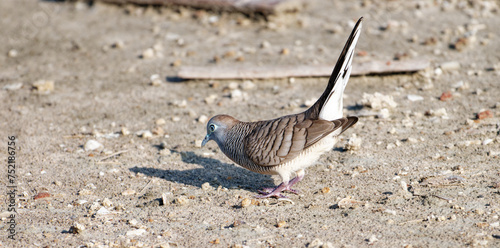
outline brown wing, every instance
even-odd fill
[[[314,144],[318,141],[332,132],[344,126],[348,120],[344,118],[338,119],[333,121],[304,119],[304,115],[293,115],[272,120],[259,122],[255,124],[253,130],[244,140],[244,150],[248,157],[256,164],[263,166],[275,166],[285,162],[289,161],[298,156],[300,152]]]

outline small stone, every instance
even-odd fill
[[[212,189],[212,186],[208,183],[210,182],[206,182],[201,185],[202,190],[207,191]]]
[[[497,182],[493,184],[493,188],[499,189],[500,187],[500,181],[498,182]]]
[[[227,51],[226,53],[223,53],[225,54],[221,57],[225,58],[234,57],[236,54],[237,53],[233,50],[229,50],[231,51]]]
[[[79,195],[83,195],[81,196],[86,195],[91,195],[92,193],[93,192],[87,189],[83,189],[79,191],[78,194]]]
[[[241,207],[244,208],[245,208],[251,205],[251,200],[247,198],[244,198],[241,202]]]
[[[172,194],[171,192],[163,192],[161,197],[162,199],[162,205],[168,205],[170,201],[169,200],[169,199]]]
[[[243,95],[243,93],[238,89],[236,89],[232,91],[231,90],[230,97],[233,99],[241,99]]]
[[[200,148],[202,147],[202,142],[204,141],[200,140],[196,140],[194,141],[195,147]]]
[[[153,58],[155,56],[155,52],[153,48],[148,48],[142,52],[141,58],[146,59]]]
[[[158,127],[153,128],[152,130],[152,134],[156,135],[163,136],[165,133],[162,127],[156,126]]]
[[[326,194],[330,192],[331,191],[329,187],[325,187],[321,189],[321,192],[324,194]]]
[[[407,96],[407,98],[408,100],[413,102],[416,101],[421,101],[425,99],[421,96],[417,95],[411,95],[411,94]]]
[[[477,114],[477,119],[481,120],[482,119],[491,118],[493,117],[493,113],[489,110],[484,110],[486,111],[482,111]]]
[[[221,239],[217,238],[216,239],[209,242],[209,243],[214,244],[220,244],[220,240]]]
[[[178,122],[182,119],[178,116],[174,116],[171,118],[173,122]]]
[[[124,197],[125,196],[133,195],[137,192],[136,191],[132,189],[128,189],[124,191],[121,193]]]
[[[46,192],[41,192],[39,193],[32,198],[35,200],[41,199],[43,198],[50,197],[51,195],[50,193]]]
[[[284,221],[279,221],[276,225],[276,227],[280,228],[285,226],[288,224]]]
[[[128,224],[132,227],[137,227],[138,225],[138,221],[135,219],[131,219],[133,220],[128,220]]]
[[[102,201],[102,205],[106,207],[110,207],[114,205],[113,204],[108,198],[106,198]]]
[[[451,62],[446,62],[441,64],[440,67],[443,71],[447,71],[456,70],[460,69],[460,63],[457,61],[449,61]]]
[[[155,74],[154,74],[150,76],[150,84],[153,86],[160,86],[162,83],[163,82],[160,76],[161,75]]]
[[[122,127],[120,132],[121,132],[122,135],[126,136],[130,134],[130,132],[126,127]]]
[[[126,232],[126,236],[140,236],[144,234],[145,232],[146,234],[146,230],[144,229],[134,229],[136,230],[131,230]]]
[[[179,59],[178,59],[173,62],[171,64],[172,67],[178,67],[182,65],[182,61]]]
[[[487,138],[489,139],[485,139],[482,143],[482,145],[487,145],[493,142],[493,139]]]
[[[84,225],[77,222],[76,222],[70,227],[69,232],[69,233],[76,234],[80,234],[85,230],[85,226]]]
[[[386,147],[387,150],[390,150],[396,147],[397,146],[393,143],[389,143]]]
[[[453,98],[453,96],[450,91],[446,91],[448,92],[443,92],[440,97],[440,99],[439,97],[440,101],[445,101],[449,100]]]
[[[260,47],[263,48],[267,48],[271,47],[271,45],[268,41],[264,40],[261,44]]]
[[[161,118],[157,120],[156,120],[155,124],[159,126],[166,124],[166,123],[165,119]]]
[[[197,119],[199,123],[206,123],[208,121],[208,117],[205,115],[200,115],[202,116],[198,117],[198,119]]]
[[[377,239],[376,235],[371,235],[367,240],[369,245],[371,245],[377,241],[378,241],[378,237]]]
[[[383,94],[376,92],[373,94],[364,93],[361,101],[361,105],[369,107],[373,109],[379,110],[383,108],[395,108],[398,104],[394,101],[392,96],[383,95]]]
[[[442,116],[447,116],[447,112],[445,108],[439,108],[441,109],[433,110],[428,111],[427,115],[433,116],[444,117]]]
[[[18,51],[14,49],[10,49],[12,50],[9,50],[7,56],[8,54],[8,57],[14,58],[18,56]]]
[[[152,138],[153,136],[152,132],[148,130],[142,130],[136,133],[139,137],[147,139]]]
[[[349,150],[353,151],[355,150],[359,150],[362,144],[362,139],[357,137],[356,134],[352,134],[350,138],[349,138],[347,143],[345,147],[344,148],[345,150]]]
[[[410,137],[407,139],[408,142],[413,143],[418,143],[418,140],[416,138]]]
[[[237,82],[231,82],[228,84],[228,88],[232,90],[238,89],[239,86]]]
[[[288,55],[290,52],[288,48],[283,48],[280,53],[283,55]]]
[[[104,148],[103,147],[103,145],[97,141],[95,140],[89,140],[85,143],[84,147],[85,151],[91,151]]]
[[[37,80],[39,81],[35,81],[32,85],[35,91],[36,91],[39,93],[46,94],[52,92],[55,88],[55,86],[54,81],[50,80]]]
[[[246,81],[245,80],[241,86],[242,89],[245,90],[251,90],[255,88],[257,86],[252,82],[253,81],[247,80]]]
[[[1,88],[4,90],[9,91],[14,91],[19,89],[22,88],[23,84],[24,83],[19,82],[19,83],[8,84]]]
[[[213,94],[209,96],[204,99],[205,103],[210,104],[214,103],[217,98],[217,95]]]
[[[122,40],[119,40],[115,41],[115,42],[111,44],[111,48],[121,49],[125,47],[125,45],[123,41]]]
[[[98,215],[108,215],[112,213],[107,209],[108,208],[102,207],[95,213]]]
[[[187,205],[189,203],[189,199],[184,196],[179,196],[181,197],[176,198],[174,201],[175,204],[180,205]]]

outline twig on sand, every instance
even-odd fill
[[[289,12],[301,10],[302,6],[305,1],[301,0],[250,0],[252,1],[244,0],[101,0],[99,1],[117,4],[127,4],[150,5],[164,5],[166,6],[175,5],[206,9],[209,9],[218,11],[222,10],[227,11],[236,11],[249,14],[256,13],[260,13],[266,15],[274,14],[282,12]]]
[[[330,65],[312,65],[290,66],[277,66],[272,66],[185,66],[181,67],[178,72],[177,77],[183,79],[262,79],[275,78],[298,77],[326,77],[330,75],[334,66]],[[414,72],[426,69],[430,64],[429,60],[418,60],[388,61],[372,61],[356,63],[352,66],[352,75],[383,74],[388,74]]]

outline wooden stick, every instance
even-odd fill
[[[177,5],[214,10],[221,11],[219,10],[228,11],[237,11],[245,13],[261,13],[265,15],[273,14],[281,12],[297,11],[301,9],[303,4],[303,0],[101,0],[99,1],[117,4],[129,4],[127,3],[142,5]]]
[[[243,67],[227,66],[182,66],[176,76],[181,79],[258,79],[297,77],[329,77],[333,69],[333,65],[300,65],[298,66],[247,66]],[[389,74],[411,72],[419,71],[429,67],[430,63],[428,60],[404,60],[402,61],[374,61],[354,63],[351,75],[384,74]]]

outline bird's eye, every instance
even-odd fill
[[[212,123],[209,127],[210,132],[214,132],[215,130],[215,125],[213,124]]]

